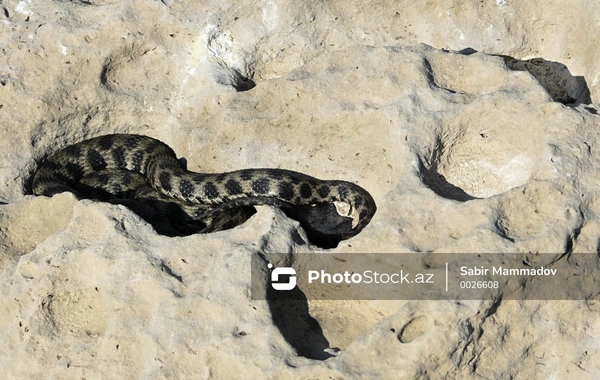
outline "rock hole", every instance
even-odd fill
[[[103,86],[108,88],[110,91],[110,87],[108,83],[108,79],[107,75],[109,68],[109,62],[106,62],[103,66],[100,75],[100,81]]]
[[[417,150],[418,175],[423,184],[442,197],[461,202],[477,199],[487,198],[525,184],[529,181],[534,168],[535,161],[542,148],[538,144],[540,140],[535,138],[539,135],[535,129],[524,129],[520,126],[528,121],[510,119],[500,120],[491,116],[496,110],[474,124],[468,124],[461,122],[447,124],[440,128],[426,146]],[[497,107],[509,110],[514,105],[507,103]]]
[[[420,315],[410,320],[401,330],[398,334],[398,339],[401,343],[406,344],[411,342],[423,335],[427,331],[428,327],[428,320],[426,316]]]
[[[216,73],[216,81],[221,84],[233,87],[237,92],[242,92],[250,90],[255,87],[256,87],[256,83],[249,77],[243,75],[239,70],[234,68],[220,67]]]
[[[252,79],[254,75],[257,62],[253,55],[236,43],[228,31],[221,31],[216,25],[208,34],[207,47],[213,57],[214,67],[214,74],[217,82],[224,85],[231,86],[238,92],[248,91],[257,85]]]

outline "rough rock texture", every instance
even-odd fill
[[[0,3],[0,121],[0,365],[6,378],[462,378],[595,378],[600,375],[599,301],[313,301],[286,303],[249,300],[250,256],[263,251],[272,262],[288,263],[293,252],[317,251],[297,223],[275,209],[263,207],[243,226],[219,233],[175,238],[162,236],[126,207],[58,195],[50,199],[29,195],[31,175],[43,157],[63,146],[97,135],[118,132],[144,133],[165,141],[197,171],[218,172],[247,167],[279,167],[306,172],[316,177],[354,181],[370,191],[378,204],[378,214],[361,234],[340,244],[333,252],[491,252],[507,255],[516,252],[597,252],[600,248],[600,171],[597,102],[600,95],[599,49],[590,36],[599,35],[600,6],[586,2],[557,2],[460,1],[445,3],[321,1],[292,3],[281,1],[239,2],[128,1],[34,2],[27,0]],[[600,270],[593,262],[590,273]]]

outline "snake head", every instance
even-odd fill
[[[298,206],[285,210],[286,214],[299,221],[306,232],[309,240],[324,248],[333,248],[337,246],[341,240],[347,239],[359,233],[363,229],[357,227],[358,222],[356,213],[353,207],[343,202],[335,202],[333,203],[324,203],[302,206]]]

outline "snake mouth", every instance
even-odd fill
[[[338,201],[333,202],[333,203],[337,212],[340,216],[352,219],[352,229],[356,228],[359,222],[359,214],[356,209],[346,202]]]
[[[333,202],[331,203],[322,203],[284,208],[281,209],[290,217],[299,221],[306,233],[310,241],[323,248],[333,248],[337,246],[340,241],[350,238],[358,233],[360,229],[352,227],[353,223],[352,218],[346,215],[342,215]],[[342,213],[346,214],[351,213],[350,207],[346,206],[342,208]]]

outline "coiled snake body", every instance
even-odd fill
[[[356,235],[368,224],[376,210],[375,202],[368,192],[356,185],[345,181],[323,181],[301,173],[280,169],[249,169],[217,174],[196,173],[187,170],[170,147],[158,140],[147,136],[127,134],[116,134],[97,137],[67,147],[48,157],[34,175],[32,187],[34,194],[49,196],[66,191],[72,192],[81,198],[114,199],[130,199],[143,202],[180,223],[191,223],[199,226],[195,232],[212,232],[232,227],[246,220],[253,211],[247,206],[262,205],[272,205],[288,211],[291,216],[299,220],[304,227],[321,236],[343,239]]]

